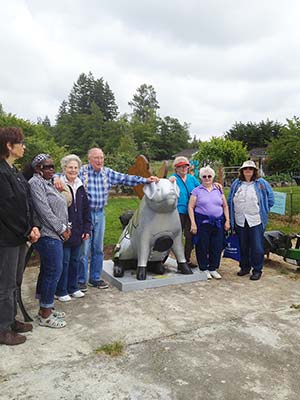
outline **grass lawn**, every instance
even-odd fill
[[[283,192],[287,194],[286,203],[286,215],[293,215],[300,214],[300,186],[291,186],[289,187],[279,187],[273,188],[274,192]]]
[[[107,205],[105,209],[106,219],[106,227],[105,232],[104,245],[115,245],[118,241],[120,235],[122,231],[122,226],[119,217],[123,212],[130,210],[137,210],[140,200],[136,197],[110,197]]]
[[[110,197],[106,209],[106,223],[105,238],[104,245],[115,245],[118,241],[120,235],[122,231],[122,226],[119,220],[119,216],[125,211],[138,209],[139,199],[136,197]],[[300,220],[299,215],[294,217],[289,221],[289,216],[281,216],[274,214],[270,214],[269,223],[266,230],[280,230],[286,233],[300,233]],[[300,187],[292,186],[294,187],[282,188],[275,188],[274,191],[284,191],[288,193],[292,190],[293,193],[297,193],[298,195],[294,197],[298,199],[299,203],[300,191]],[[228,189],[225,187],[225,194],[228,195]],[[296,211],[300,214],[299,206]],[[294,201],[295,206],[298,204]],[[287,197],[287,203],[288,201],[288,196]]]

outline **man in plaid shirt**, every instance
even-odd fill
[[[88,165],[83,165],[79,173],[79,176],[87,192],[89,200],[89,204],[91,209],[92,227],[90,238],[82,243],[78,282],[80,291],[85,291],[88,274],[88,261],[89,253],[91,253],[89,278],[88,282],[89,286],[100,288],[107,288],[108,286],[104,281],[100,279],[103,265],[103,256],[105,221],[105,206],[108,200],[109,191],[112,185],[122,184],[129,186],[135,186],[141,184],[145,184],[158,181],[157,177],[152,176],[148,178],[120,173],[104,166],[104,152],[99,148],[91,148],[88,153]]]

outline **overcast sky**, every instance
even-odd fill
[[[47,114],[53,124],[60,104],[68,95],[79,74],[91,71],[95,78],[103,77],[109,84],[115,95],[120,113],[131,112],[128,104],[138,86],[144,83],[153,85],[157,93],[161,116],[169,115],[190,124],[190,133],[203,140],[221,135],[237,121],[258,121],[269,119],[282,122],[296,115],[300,117],[300,0],[292,0],[98,0],[0,0],[1,19],[0,28],[0,100],[5,111],[34,122]]]

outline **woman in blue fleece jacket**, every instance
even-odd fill
[[[259,280],[262,273],[264,254],[263,244],[264,234],[266,227],[270,210],[274,203],[274,196],[273,191],[269,183],[258,175],[258,169],[253,161],[248,160],[244,162],[240,169],[239,178],[234,181],[230,189],[228,200],[231,228],[235,230],[239,237],[241,251],[240,270],[237,275],[242,276],[246,275],[252,270],[251,280]]]

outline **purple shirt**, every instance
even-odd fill
[[[223,215],[223,204],[222,193],[217,187],[213,187],[212,191],[210,193],[202,184],[196,188],[192,190],[191,194],[197,198],[196,202],[195,211],[200,214],[209,216],[217,218]]]

